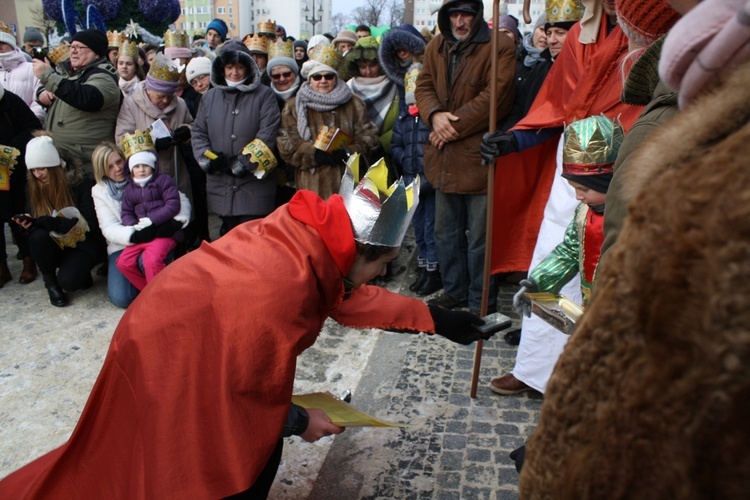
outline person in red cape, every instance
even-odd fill
[[[484,161],[503,156],[496,165],[495,202],[493,216],[492,273],[525,271],[539,263],[561,240],[577,204],[573,193],[560,176],[561,164],[557,159],[558,144],[562,126],[587,117],[601,114],[620,122],[626,133],[644,108],[625,104],[620,101],[623,80],[621,63],[628,50],[628,39],[617,22],[614,0],[588,0],[583,2],[586,7],[582,20],[571,28],[562,51],[549,73],[529,113],[511,132],[499,132],[485,136],[482,145]],[[536,317],[523,320],[521,339],[513,373],[492,380],[490,388],[498,394],[512,394],[532,390],[543,392],[556,361],[568,338]],[[620,16],[626,16],[628,24],[649,33],[665,33],[675,21],[674,13],[664,1],[654,3],[643,0],[620,0]],[[574,278],[560,292],[574,300],[580,301],[580,282]]]
[[[0,481],[0,498],[223,498],[236,495],[246,498],[266,498],[280,460],[282,436],[294,433],[309,441],[344,431],[319,410],[289,410],[297,356],[314,343],[327,317],[349,327],[435,333],[466,345],[481,337],[472,327],[483,320],[467,312],[442,310],[364,283],[381,273],[398,252],[398,248],[357,241],[362,223],[338,194],[325,201],[310,191],[299,191],[290,202],[263,219],[243,224],[212,244],[207,243],[167,267],[142,292],[125,313],[116,330],[101,371],[79,421],[68,442]],[[294,413],[305,415],[290,428],[285,422]]]

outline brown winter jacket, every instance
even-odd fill
[[[460,138],[445,145],[442,152],[427,142],[424,149],[425,174],[431,185],[445,193],[474,194],[486,194],[487,182],[487,169],[481,165],[480,147],[482,135],[489,130],[491,66],[492,57],[490,31],[482,16],[482,3],[477,3],[478,13],[474,19],[475,25],[468,41],[456,44],[450,29],[450,20],[445,7],[459,0],[447,0],[437,15],[442,34],[435,37],[427,46],[423,68],[418,80],[415,95],[421,118],[430,125],[432,115],[439,111],[449,111],[460,118],[452,124]],[[513,102],[516,59],[515,46],[508,37],[499,37],[497,60],[497,118],[500,123],[511,109]],[[448,67],[451,51],[462,53],[454,75],[453,84],[448,83]]]

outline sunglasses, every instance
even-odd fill
[[[320,74],[315,74],[310,76],[310,80],[311,79],[315,81],[319,81],[322,79],[326,79],[324,80],[330,81],[334,80],[337,76],[335,74],[329,73],[322,74],[318,73]]]
[[[290,71],[271,75],[272,80],[278,80],[282,78],[288,79],[292,76],[293,72]]]

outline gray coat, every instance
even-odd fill
[[[257,138],[261,140],[275,152],[277,134],[280,124],[280,112],[274,92],[260,83],[260,71],[250,55],[237,51],[235,56],[248,70],[248,77],[244,83],[234,88],[227,86],[224,76],[224,63],[221,56],[213,61],[211,80],[213,87],[203,95],[192,131],[193,154],[198,161],[208,149],[216,153],[221,152],[229,158],[240,154],[245,145]],[[219,216],[266,215],[275,209],[276,172],[259,181],[252,173],[241,179],[226,173],[214,173],[207,175],[208,209]]]

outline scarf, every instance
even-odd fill
[[[124,193],[124,190],[128,183],[127,179],[120,182],[116,182],[106,177],[103,181],[107,189],[110,196],[117,201],[121,201],[122,197]]]
[[[298,131],[302,139],[307,141],[312,140],[312,133],[309,129],[308,125],[307,108],[317,111],[322,112],[332,111],[345,104],[352,98],[352,90],[342,81],[337,78],[337,85],[330,93],[324,94],[319,93],[313,90],[309,82],[304,82],[301,86],[296,98],[297,118],[297,125]]]
[[[301,79],[298,75],[295,82],[292,87],[291,87],[285,91],[280,91],[275,88],[275,85],[272,81],[271,88],[277,96],[285,102],[291,98],[295,93],[300,86],[301,82]]]
[[[538,63],[544,61],[544,60],[541,56],[542,49],[535,48],[533,45],[533,32],[532,32],[525,35],[522,42],[523,46],[527,53],[524,59],[524,66],[530,68],[534,66]]]
[[[134,76],[130,81],[124,80],[121,76],[119,79],[119,87],[124,95],[130,95],[140,81],[138,77]]]
[[[361,98],[366,105],[369,117],[376,127],[380,130],[390,107],[394,100],[396,93],[396,86],[384,75],[372,78],[356,77],[351,79],[348,83],[354,94]]]
[[[0,53],[0,71],[10,71],[14,69],[24,62],[27,62],[25,57],[20,50],[17,48],[12,51],[5,53]]]

